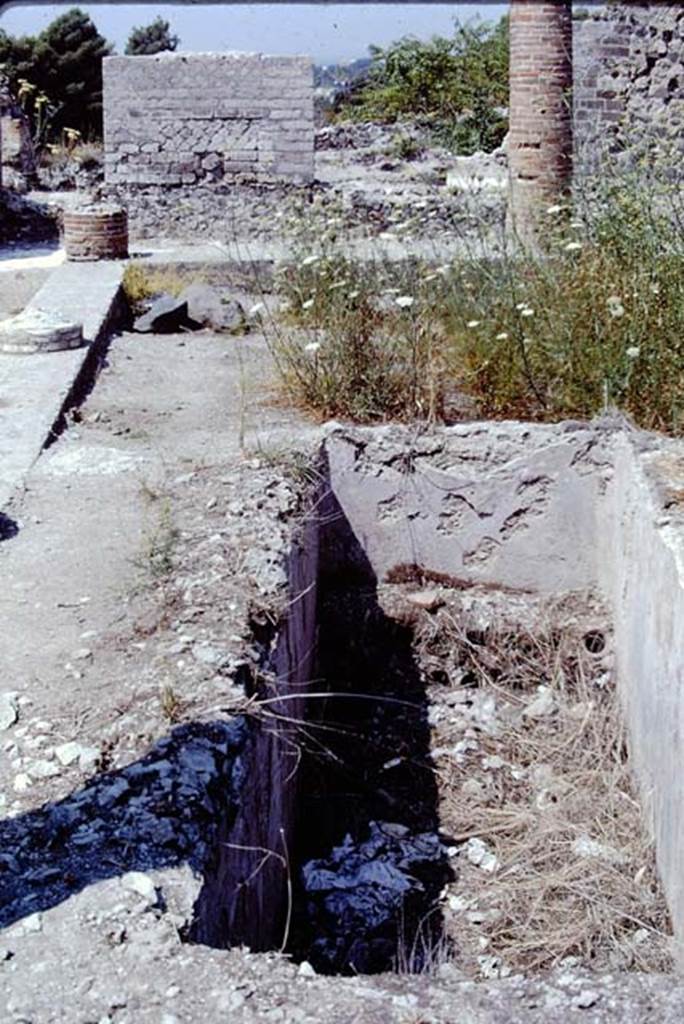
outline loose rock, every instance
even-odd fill
[[[5,731],[17,722],[19,715],[17,697],[15,693],[6,692],[0,695],[0,731]]]

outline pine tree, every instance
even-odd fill
[[[180,41],[178,36],[171,34],[169,22],[159,17],[146,26],[134,27],[129,36],[125,50],[126,55],[149,55],[167,51],[175,51]]]
[[[56,131],[64,127],[78,130],[84,138],[100,138],[102,134],[102,59],[111,53],[113,48],[99,33],[88,15],[78,8],[73,8],[53,21],[36,40],[34,82],[59,108],[53,126]]]

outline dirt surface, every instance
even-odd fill
[[[255,504],[264,503],[269,484],[281,484],[281,471],[269,468],[287,440],[300,431],[304,439],[314,429],[268,400],[266,349],[258,336],[241,339],[205,334],[160,337],[128,335],[114,341],[108,364],[77,422],[40,458],[24,495],[9,512],[19,528],[17,536],[0,547],[4,586],[0,599],[2,620],[7,625],[0,640],[0,659],[5,669],[5,688],[16,690],[20,701],[31,701],[31,714],[50,721],[64,739],[76,728],[83,742],[93,740],[116,720],[125,734],[125,719],[115,709],[132,701],[139,708],[147,699],[158,705],[159,671],[166,682],[184,689],[188,666],[176,657],[197,642],[209,642],[203,610],[191,609],[183,624],[171,606],[171,574],[176,588],[180,582],[191,583],[198,594],[213,566],[212,586],[221,567],[230,587],[231,561],[245,556],[245,551],[231,550],[231,515],[238,532],[249,508],[249,487]],[[156,638],[156,629],[171,623],[184,637],[177,651],[170,651]],[[267,561],[262,567],[253,556],[258,585],[269,591]],[[46,796],[43,787],[31,788],[30,804]],[[183,580],[182,569],[193,570],[194,580]],[[28,702],[18,729],[29,722]],[[12,777],[4,781],[12,803]],[[236,630],[244,608],[235,609]],[[26,806],[27,797],[13,804],[16,809]],[[158,712],[158,730],[166,728]]]

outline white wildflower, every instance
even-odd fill
[[[607,305],[610,316],[616,318],[622,317],[625,313],[625,309],[620,297],[616,295],[610,295],[607,300]]]
[[[567,243],[564,247],[566,252],[574,252],[578,251],[582,249],[582,243],[579,241],[572,241]]]
[[[534,310],[529,307],[524,307],[520,312],[521,317],[528,318],[534,316]]]
[[[472,320],[468,321],[466,326],[469,328],[476,328],[481,325],[481,321],[477,320]]]
[[[395,300],[395,303],[401,308],[408,308],[413,305],[414,301],[413,297],[407,295],[398,296]]]
[[[354,290],[348,293],[348,299],[352,300],[358,297],[360,293],[358,290]]]
[[[499,341],[503,341],[508,340],[509,336],[510,335],[506,332],[502,332],[498,334],[497,333],[495,340]]]
[[[516,304],[516,310],[521,311],[527,308],[527,303],[523,302]]]
[[[631,346],[626,349],[626,356],[630,359],[637,359],[640,354],[640,348],[637,346]]]
[[[565,208],[559,204],[555,204],[549,207],[548,207],[546,212],[550,215],[554,215],[560,213]]]
[[[304,346],[304,350],[309,353],[316,354],[314,353],[318,352],[321,346],[320,342],[311,342]]]
[[[312,298],[307,300],[302,303],[302,309],[304,310],[308,310],[312,308],[314,304],[314,299]]]

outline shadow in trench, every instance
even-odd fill
[[[243,942],[255,950],[281,948],[289,936],[286,952],[326,973],[374,973],[388,970],[419,971],[435,965],[446,953],[438,896],[451,875],[439,829],[436,785],[431,761],[427,698],[413,652],[411,628],[384,613],[371,566],[331,493],[323,499],[320,521],[290,563],[291,598],[286,624],[252,622],[253,637],[265,657],[252,681],[260,697],[267,698],[259,717],[186,724],[175,728],[138,761],[119,770],[103,771],[67,798],[0,822],[0,927],[54,906],[91,884],[135,870],[144,871],[188,864],[204,879],[185,938],[220,948]],[[317,633],[318,640],[300,660],[294,638]]]
[[[428,969],[446,953],[438,895],[452,874],[439,833],[437,789],[430,754],[430,735],[425,688],[414,657],[412,628],[388,616],[378,602],[377,581],[369,561],[331,492],[322,506],[318,612],[318,687],[331,693],[323,703],[312,703],[300,781],[296,859],[299,865],[290,951],[323,973],[375,973],[388,970],[417,971]]]
[[[232,722],[192,723],[176,727],[141,759],[119,770],[102,772],[69,796],[18,816],[0,821],[0,927],[6,927],[30,914],[45,911],[92,884],[134,870],[143,872],[187,863],[201,873],[214,842],[218,822],[234,816],[239,803],[240,758],[248,738],[248,723],[238,719]]]

